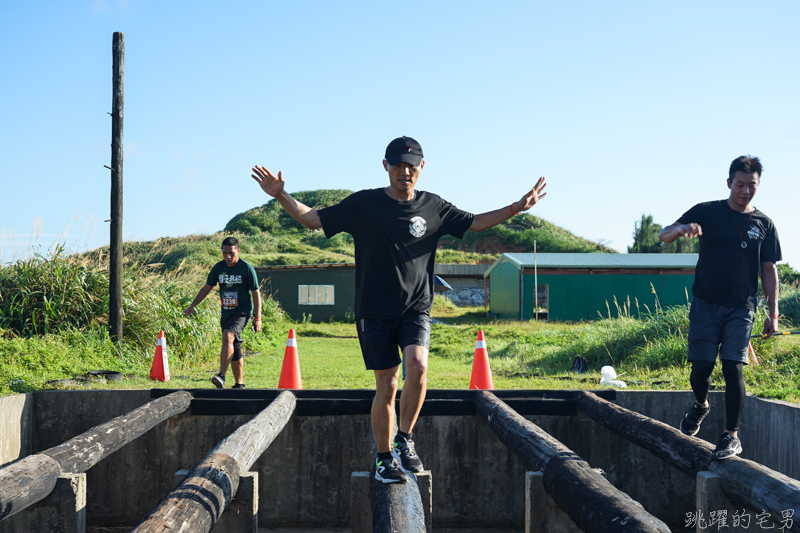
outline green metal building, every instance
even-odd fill
[[[270,296],[277,301],[292,319],[297,320],[307,319],[313,322],[344,319],[347,314],[354,315],[355,290],[355,264],[288,265],[255,267],[263,296]]]
[[[691,291],[698,254],[612,254],[578,253],[506,253],[499,257],[484,274],[489,288],[489,312],[498,318],[530,320],[534,318],[534,307],[538,304],[538,319],[560,320],[588,320],[628,313],[654,311],[657,304],[663,308],[676,305],[686,305],[692,295]]]

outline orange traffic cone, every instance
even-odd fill
[[[151,379],[165,382],[170,380],[170,374],[167,353],[167,342],[163,331],[160,331],[150,374]]]
[[[493,381],[483,331],[478,331],[474,359],[470,383],[470,389],[494,390]]]
[[[284,358],[278,386],[279,389],[302,389],[302,382],[296,338],[294,329],[290,329],[288,336]]]
[[[752,343],[749,343],[748,350],[748,355],[751,362],[753,364],[756,366],[759,366],[759,362],[753,347],[752,348]]]

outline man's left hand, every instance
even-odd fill
[[[546,186],[545,177],[540,177],[534,187],[516,203],[512,204],[512,210],[515,214],[529,210],[542,198],[548,193],[542,192]]]
[[[253,320],[252,325],[253,331],[256,333],[260,332],[262,326],[262,322],[260,318],[258,318]]]

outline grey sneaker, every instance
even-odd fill
[[[417,473],[423,471],[422,463],[415,451],[414,441],[409,438],[407,439],[397,435],[394,440],[394,444],[391,451],[392,455],[397,461],[402,471],[408,473]]]
[[[225,380],[225,375],[220,373],[218,373],[212,377],[211,382],[216,388],[220,388],[220,389],[224,388]]]
[[[409,478],[402,472],[393,458],[382,460],[376,457],[375,470],[375,478],[385,484],[392,483],[407,483]]]
[[[687,435],[692,436],[696,435],[699,431],[700,425],[710,411],[710,407],[702,407],[695,401],[690,409],[680,422],[680,428],[681,432]]]
[[[742,452],[742,447],[739,439],[724,431],[714,451],[712,456],[714,460],[723,460],[739,454]]]

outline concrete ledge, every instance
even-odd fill
[[[344,528],[351,520],[351,473],[370,470],[371,462],[368,441],[369,415],[339,415],[294,416],[252,470],[259,473],[258,514],[262,527]],[[436,505],[436,528],[523,529],[525,516],[525,470],[479,416],[450,414],[421,416],[414,432],[417,452],[438,481],[431,488],[431,499]],[[173,486],[173,474],[180,468],[197,463],[221,440],[251,419],[251,415],[206,416],[187,414],[171,418],[87,471],[87,519],[93,524],[118,525],[138,523]],[[525,416],[596,467],[603,468],[610,483],[625,492],[673,528],[685,527],[686,512],[697,511],[695,480],[667,466],[649,453],[629,443],[582,415],[529,414]],[[0,423],[12,433],[0,432],[0,458],[6,462],[57,445],[94,426],[137,408],[151,399],[150,390],[88,391],[44,391],[0,398]],[[800,447],[792,447],[791,435],[800,434],[800,405],[748,397],[740,431],[745,457],[800,480]],[[609,391],[620,405],[674,426],[692,403],[692,391]],[[723,429],[724,392],[711,392],[712,409],[698,436],[714,443]],[[507,391],[496,391],[499,397],[520,402],[568,399],[575,391]],[[325,400],[332,391],[306,390],[301,396],[318,404],[371,398],[375,391],[338,391],[336,398]],[[428,398],[467,404],[474,391],[431,391]],[[245,390],[249,395],[277,396],[278,390]],[[215,389],[205,389],[206,399],[222,398]],[[136,491],[123,488],[136,485]]]

